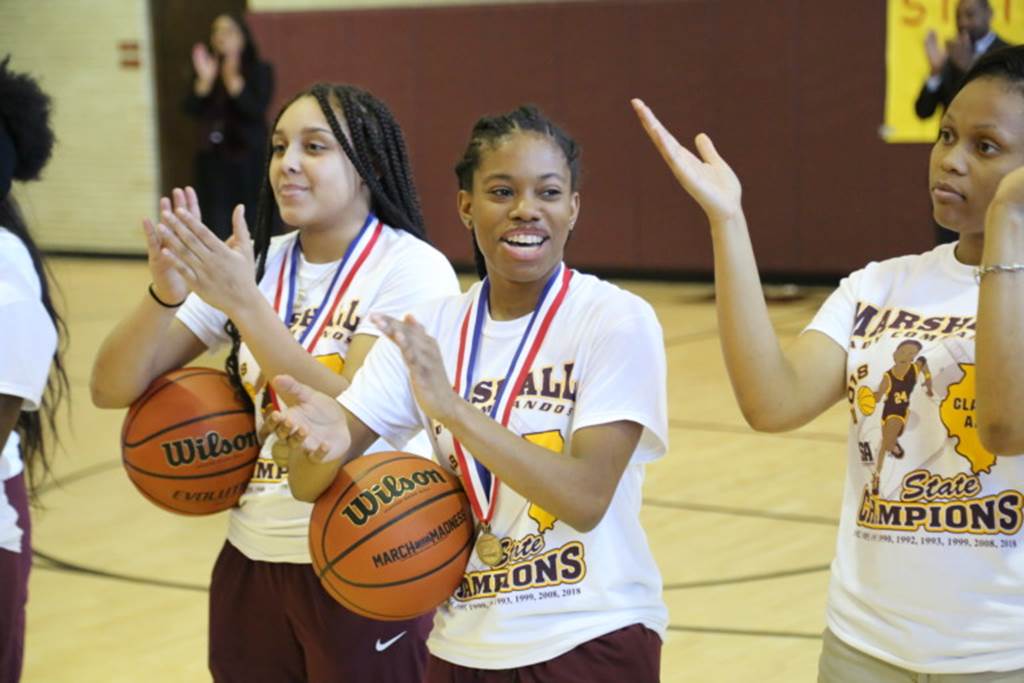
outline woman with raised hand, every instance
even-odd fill
[[[748,423],[760,431],[783,431],[802,426],[845,397],[851,417],[842,511],[829,591],[819,681],[829,683],[909,681],[927,673],[929,680],[979,682],[1024,680],[1024,465],[1020,401],[998,400],[1020,395],[1019,387],[1001,384],[1000,371],[1021,378],[1021,310],[1024,204],[1024,46],[987,54],[972,67],[946,113],[931,154],[929,180],[935,222],[958,233],[960,240],[921,254],[872,263],[846,277],[800,336],[783,350],[769,320],[742,206],[740,182],[705,134],[696,137],[697,156],[681,145],[640,100],[633,103],[643,125],[682,186],[705,209],[711,228],[722,349],[736,398]]]
[[[231,212],[236,204],[243,203],[248,221],[254,221],[261,187],[263,154],[267,133],[266,117],[274,86],[274,70],[270,64],[262,60],[249,27],[241,15],[227,13],[216,16],[211,26],[209,42],[194,44],[191,54],[193,77],[190,90],[184,101],[184,111],[196,120],[197,148],[193,168],[196,191],[211,226],[222,240],[231,235]]]
[[[135,308],[107,337],[95,362],[91,385],[94,403],[102,407],[127,407],[155,377],[189,363],[203,351],[231,343],[226,368],[239,392],[252,398],[258,425],[265,410],[279,404],[266,379],[287,372],[333,397],[346,389],[381,332],[367,317],[372,310],[398,316],[420,302],[459,292],[454,272],[443,255],[424,241],[424,225],[401,130],[383,101],[354,86],[319,84],[295,96],[282,109],[272,130],[259,218],[251,240],[240,205],[233,212],[233,235],[223,243],[203,224],[194,192],[175,190],[171,199],[162,199],[159,224],[145,223],[152,283]],[[249,485],[231,514],[227,540],[213,570],[210,605],[210,665],[215,681],[405,682],[419,680],[426,663],[425,639],[431,617],[384,624],[348,612],[324,591],[312,569],[307,540],[311,506],[292,498],[285,471],[275,466],[265,445]],[[276,238],[270,235],[275,214],[296,230]],[[425,441],[410,450],[430,450]],[[390,448],[380,441],[375,450]]]

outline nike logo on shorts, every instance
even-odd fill
[[[383,652],[400,639],[407,633],[407,631],[403,631],[387,641],[383,642],[378,638],[375,644],[375,648],[377,652]]]

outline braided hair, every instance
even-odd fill
[[[509,136],[518,132],[535,132],[551,138],[562,151],[570,171],[571,190],[578,191],[581,171],[580,164],[581,147],[568,134],[545,115],[534,105],[524,105],[504,114],[482,117],[474,125],[466,150],[454,169],[460,190],[471,192],[473,187],[473,176],[480,164],[484,147],[494,149]],[[474,257],[477,273],[482,280],[487,274],[485,261],[473,234]]]
[[[66,325],[54,307],[47,268],[14,199],[8,192],[10,179],[28,181],[37,179],[50,157],[54,143],[54,135],[50,125],[50,99],[30,76],[8,71],[9,55],[0,62],[0,177],[0,224],[20,240],[28,251],[41,285],[41,301],[57,331],[59,342],[38,412],[21,412],[14,427],[20,438],[22,453],[28,474],[28,488],[33,502],[37,502],[37,489],[50,472],[47,443],[49,436],[57,446],[56,413],[59,405],[69,393],[69,384],[63,360],[68,334]]]
[[[397,229],[402,229],[421,239],[425,239],[425,225],[402,130],[387,106],[368,91],[351,85],[318,83],[292,97],[278,113],[271,131],[291,104],[303,97],[314,96],[340,146],[370,190],[370,208],[382,222]],[[261,187],[253,233],[257,282],[263,278],[271,237],[280,218],[277,203],[270,184],[269,167],[273,153],[272,144],[268,139],[264,179]],[[248,401],[248,394],[244,391],[237,359],[242,338],[230,319],[224,327],[233,342],[225,363],[225,368],[237,392]],[[352,137],[345,135],[333,106],[339,107]]]

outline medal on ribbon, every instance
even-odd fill
[[[490,417],[507,428],[512,410],[556,313],[566,297],[573,272],[560,263],[546,283],[508,368],[505,378],[498,386],[497,394],[489,412]],[[485,466],[474,458],[453,436],[453,445],[471,505],[480,525],[480,533],[475,547],[479,560],[492,567],[498,565],[503,557],[500,542],[489,529],[496,507],[501,482]],[[471,301],[460,328],[460,340],[454,390],[469,403],[473,385],[473,379],[481,351],[483,323],[487,316],[489,281],[485,279],[476,298]]]
[[[355,277],[369,256],[383,231],[383,225],[371,212],[356,237],[352,240],[337,267],[321,301],[314,311],[310,322],[296,339],[311,356],[324,331],[333,319],[338,307]],[[297,278],[301,249],[300,241],[297,235],[291,248],[284,251],[277,277],[275,293],[272,305],[285,326],[289,329],[294,312]],[[276,410],[282,409],[269,383],[265,388],[270,402]]]

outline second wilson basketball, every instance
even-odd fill
[[[404,620],[430,611],[446,600],[460,583],[473,546],[474,527],[471,509],[458,479],[428,459],[402,452],[385,452],[359,457],[344,466],[332,486],[315,502],[310,525],[310,547],[313,565],[326,591],[351,611],[378,620]]]

